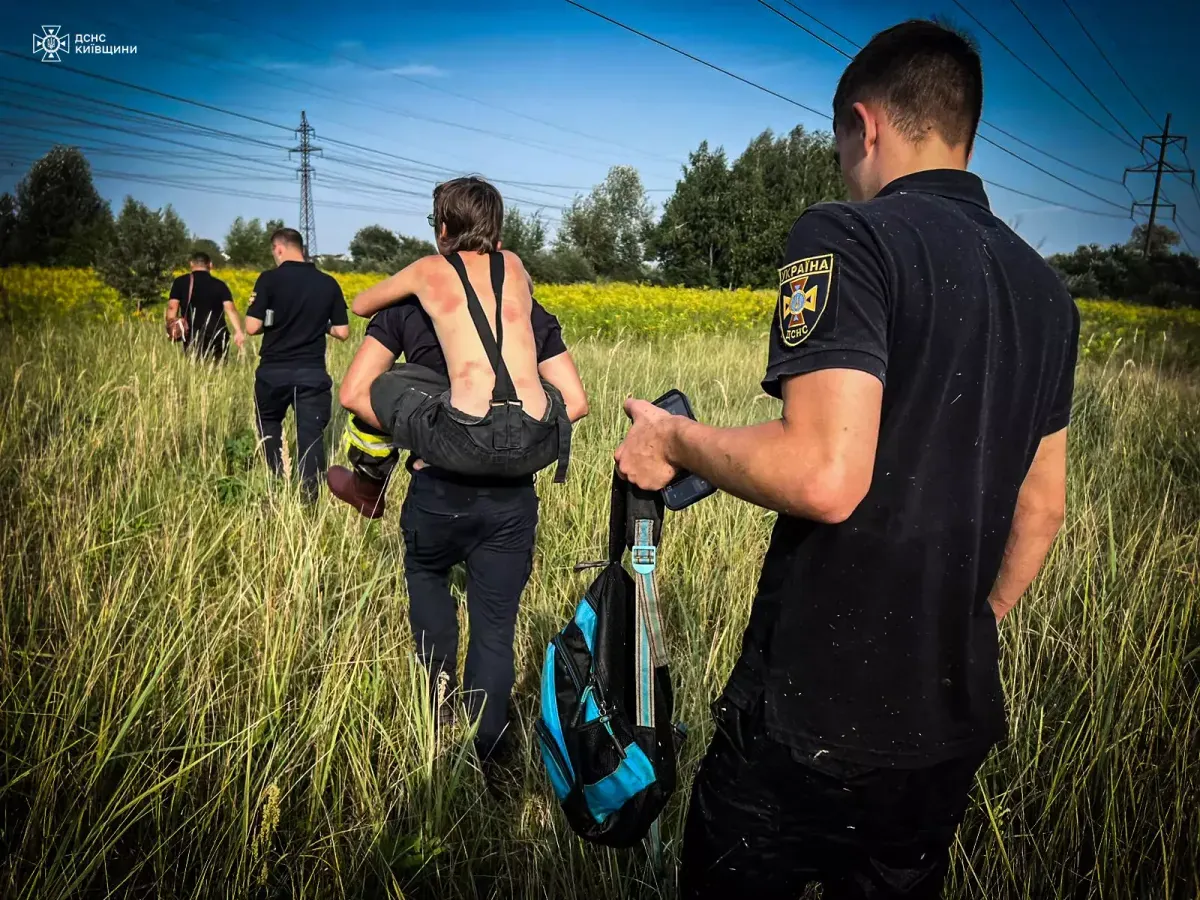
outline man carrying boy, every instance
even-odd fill
[[[475,743],[486,770],[503,756],[513,672],[513,640],[519,599],[530,574],[538,515],[533,473],[562,456],[557,416],[573,422],[587,414],[586,395],[555,318],[533,300],[525,267],[513,253],[497,251],[504,208],[496,188],[478,178],[461,178],[440,185],[434,193],[434,220],[441,256],[426,257],[356,297],[352,307],[358,315],[375,315],[340,388],[340,403],[353,414],[347,430],[354,470],[332,466],[327,477],[332,492],[372,518],[382,514],[384,482],[398,458],[395,444],[411,451],[406,467],[412,475],[400,522],[405,542],[405,574],[410,600],[410,618],[419,657],[427,668],[438,700],[456,686],[457,616],[448,585],[451,568],[466,563],[471,634],[463,679],[472,718],[483,708]],[[450,707],[438,705],[438,720],[449,721]],[[549,428],[522,432],[528,423],[517,416]],[[543,439],[548,447],[530,447],[529,436]],[[455,458],[453,449],[474,442]],[[485,454],[501,462],[489,468]],[[393,366],[402,353],[406,364]]]

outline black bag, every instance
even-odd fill
[[[578,605],[574,616],[550,642],[543,667],[540,714],[535,726],[549,778],[572,830],[587,841],[611,847],[628,848],[650,835],[653,855],[659,853],[657,819],[676,788],[678,747],[687,731],[673,721],[673,692],[658,609],[655,574],[663,513],[661,494],[640,491],[614,475],[610,510],[609,557],[602,570]],[[632,578],[622,564],[625,548],[632,549]]]

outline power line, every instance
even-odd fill
[[[1133,218],[1128,214],[1121,215],[1104,211],[1092,210],[1052,200],[987,179],[982,179],[985,184],[1041,202],[1048,203],[1061,208],[1090,215],[1120,219],[1128,219]]]
[[[288,131],[295,131],[285,125],[199,101],[101,75],[63,64],[61,68],[76,74],[114,84],[162,98]],[[192,128],[267,146],[285,152],[287,147],[188,122],[173,117],[137,110],[133,108],[37,85],[38,89],[45,90],[71,97],[79,97],[108,106],[138,112],[161,120],[188,125]],[[451,175],[457,175],[461,171],[392,153],[352,142],[340,140],[323,135],[322,139],[328,144],[333,144],[357,150],[374,155],[396,159]],[[0,53],[27,61],[37,61],[0,48]],[[511,183],[506,179],[492,178],[495,183],[503,185]],[[115,127],[94,123],[88,123],[100,127]]]
[[[805,32],[826,46],[848,59],[852,59],[851,55],[781,11],[772,6],[764,0],[755,0],[761,5]],[[802,12],[798,7],[794,7]]]
[[[1127,140],[1097,120],[1059,90],[1039,73],[1021,56],[1013,50],[977,17],[959,0],[952,0],[956,5],[1007,52],[1048,88],[1065,102],[1099,128],[1123,144],[1129,144]],[[1136,139],[1132,144],[1137,145]]]
[[[989,127],[1030,149],[1076,171],[1113,184],[1120,184],[1120,180],[1099,174],[1068,161],[1021,138],[981,117],[980,123]],[[844,40],[858,51],[863,47],[850,38],[842,34],[818,17],[808,12],[791,0],[783,0],[791,7]],[[976,134],[980,140],[998,148],[1008,150],[1000,144],[983,134]],[[762,4],[793,24],[797,24],[794,20],[764,3]],[[1026,158],[1016,155],[1020,161],[1030,164]],[[842,50],[837,51],[846,58],[852,58]]]
[[[1069,0],[1063,0],[1064,5],[1089,40],[1125,88],[1152,122],[1157,126],[1158,122],[1154,116],[1136,94],[1122,76],[1103,49],[1095,39],[1071,6]]]
[[[802,103],[691,54],[683,50],[587,7],[573,0],[564,1],[588,13],[649,41],[716,71],[820,117],[832,121],[832,116],[808,106]]]
[[[828,24],[805,10],[791,0],[783,0],[789,6],[857,49],[862,49],[855,41],[838,31]]]
[[[986,120],[980,119],[982,124],[999,132],[1010,139],[1067,167],[1096,179],[1117,185],[1123,184],[1120,180],[1094,172],[1055,155],[1032,144],[1004,129]],[[979,135],[980,139],[992,145],[1003,149],[1001,145],[983,135]],[[1018,157],[1024,162],[1029,162],[1022,157]]]
[[[1130,213],[1135,212],[1139,207],[1150,206],[1149,218],[1143,250],[1143,256],[1149,256],[1151,237],[1159,205],[1172,208],[1172,217],[1175,217],[1175,205],[1169,202],[1159,203],[1163,172],[1185,172],[1194,175],[1191,169],[1182,170],[1166,160],[1168,146],[1186,141],[1183,136],[1170,134],[1171,113],[1167,113],[1162,134],[1143,137],[1141,150],[1145,153],[1145,143],[1158,144],[1157,162],[1139,167],[1130,167],[1125,170],[1125,177],[1132,173],[1155,173],[1154,191],[1151,200],[1147,202],[1138,202],[1135,197]]]
[[[462,93],[425,82],[387,67],[362,61],[334,50],[330,55],[355,65],[381,72],[428,89],[527,120],[566,133],[585,138],[590,141],[603,143],[675,164],[679,161],[614,141],[610,138],[595,135],[565,126]],[[228,14],[224,7],[206,7],[206,10],[222,18],[262,31],[261,23],[251,23]],[[320,53],[326,53],[326,49],[290,35],[272,31],[266,32],[284,40]]]
[[[1076,72],[1025,12],[1016,0],[1010,0],[1011,4],[1025,20],[1031,28],[1046,45],[1067,70],[1081,85],[1097,104],[1105,111],[1130,139],[1137,143],[1138,139],[1116,116]]]
[[[607,16],[590,9],[573,0],[565,1],[593,15],[656,44],[716,70],[750,86],[830,120],[832,116],[817,111],[797,101],[713,64]],[[1015,152],[981,134],[979,139],[984,140],[1008,154],[1046,175],[1094,199],[1118,209],[1123,209],[1121,205],[1077,185],[1024,158]],[[782,16],[777,9],[767,6]],[[1055,202],[1039,198],[1048,203]]]

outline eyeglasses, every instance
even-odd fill
[[[427,222],[430,227],[435,227],[435,215],[431,213],[427,217]]]

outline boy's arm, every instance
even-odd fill
[[[577,368],[569,352],[565,350],[555,356],[539,363],[538,369],[539,375],[559,390],[563,397],[570,421],[574,423],[586,416],[589,411],[587,396]]]
[[[352,303],[352,310],[358,317],[369,318],[379,311],[398,302],[406,297],[421,294],[421,289],[424,285],[424,274],[429,256],[415,261],[394,275],[359,293]]]

